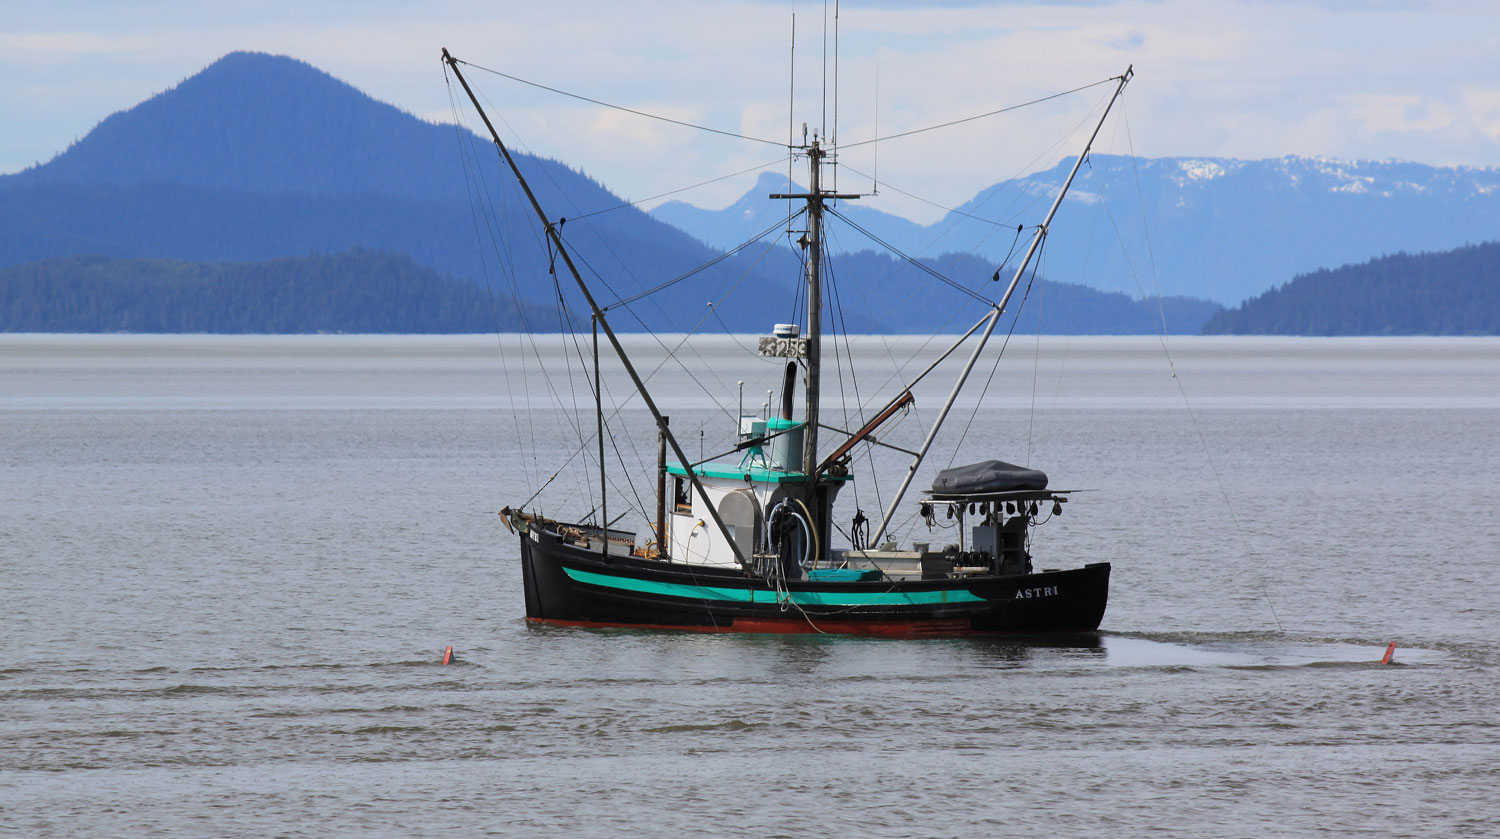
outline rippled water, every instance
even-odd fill
[[[1500,652],[1500,528],[1495,433],[1500,426],[1500,341],[1173,339],[1171,367],[1154,339],[1035,339],[1013,345],[966,437],[963,460],[999,457],[1046,468],[1056,487],[1089,489],[1036,536],[1039,565],[1113,561],[1112,601],[1098,640],[906,641],[579,631],[525,625],[514,545],[493,511],[531,496],[578,443],[534,359],[524,365],[511,338],[287,338],[0,336],[0,831],[24,836],[800,835],[937,836],[1500,836]],[[725,447],[741,381],[754,411],[775,372],[723,338],[694,341],[706,375],[663,368],[656,383],[685,446]],[[864,401],[920,341],[857,343]],[[538,496],[549,512],[583,514],[586,477],[566,473]],[[892,443],[914,445],[949,384],[918,390],[919,411],[888,433]],[[892,482],[846,494],[840,516],[888,503]],[[621,463],[655,459],[650,426],[621,438]],[[566,402],[562,346],[540,348]],[[971,421],[969,401],[954,411],[954,430]],[[1377,664],[1394,640],[1397,666]],[[615,485],[615,510],[634,501]]]

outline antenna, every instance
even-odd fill
[[[791,24],[789,54],[789,83],[788,106],[788,146],[792,146],[794,139],[795,82],[796,20],[795,10],[791,16]],[[789,157],[788,179],[790,184],[791,174],[791,162]]]
[[[788,136],[788,150],[794,148],[795,71],[795,55],[796,33],[795,10],[791,16],[791,26],[789,56]],[[788,156],[787,189],[788,194],[793,193],[792,168],[795,155],[789,152]],[[789,196],[787,206],[787,227],[786,232],[788,237],[792,231],[791,222],[792,218],[791,201]]]
[[[833,191],[838,192],[837,145],[838,112],[839,94],[839,7],[838,0],[834,2],[834,112],[833,131],[830,144],[833,151]]]
[[[875,106],[874,110],[875,136],[880,138],[879,127],[879,108],[880,66],[879,55],[877,51],[875,65]],[[872,194],[878,194],[878,151],[879,145],[878,141],[873,144],[873,157]]]
[[[826,138],[828,133],[827,128],[828,98],[827,94],[828,82],[828,0],[823,0],[823,31],[822,35],[823,45],[822,68],[821,77],[822,89],[821,116],[819,133]]]

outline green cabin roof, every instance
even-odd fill
[[[806,480],[805,472],[770,470],[760,466],[747,466],[742,468],[731,464],[709,464],[699,464],[694,471],[701,477],[776,484],[783,483],[800,483]],[[671,475],[687,477],[688,469],[679,463],[668,463],[666,467]],[[851,476],[825,476],[824,481],[845,481],[852,480]]]

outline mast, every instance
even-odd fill
[[[669,417],[663,416],[658,431],[657,486],[657,499],[655,527],[658,557],[670,560],[670,556],[666,538],[665,511],[666,503],[665,497],[666,489],[666,427],[669,423]]]
[[[806,385],[806,420],[801,472],[806,476],[805,502],[817,521],[822,520],[822,511],[817,510],[817,492],[819,459],[817,455],[821,382],[822,302],[821,268],[822,264],[822,219],[825,200],[858,199],[859,194],[843,194],[822,189],[821,165],[828,152],[824,150],[819,139],[815,135],[810,144],[801,147],[809,161],[810,173],[809,192],[801,194],[771,194],[770,199],[801,199],[807,202],[808,225],[801,242],[808,253],[807,266],[808,320],[805,360],[807,370]]]
[[[608,558],[609,544],[608,492],[605,462],[604,427],[602,404],[602,379],[600,375],[600,365],[598,333],[599,329],[599,319],[596,315],[593,319],[593,348],[594,386],[596,398],[596,432],[598,451],[600,488],[601,530],[604,557]]]
[[[804,443],[803,472],[808,478],[808,501],[813,500],[816,481],[820,383],[821,329],[822,292],[821,287],[821,222],[823,209],[820,172],[823,153],[816,136],[807,151],[810,168],[810,182],[808,204],[808,252],[807,285],[808,339],[806,397],[806,423]]]
[[[707,501],[708,496],[692,463],[666,424],[665,419],[577,268],[556,226],[549,220],[534,193],[457,65],[458,61],[443,47],[442,58],[451,69],[483,121],[494,143],[514,175],[552,243],[572,276],[632,382],[676,456],[684,466],[686,475],[694,489],[704,500],[710,518],[729,547],[741,568],[747,570],[752,566],[731,534],[719,511]]]

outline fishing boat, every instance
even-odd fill
[[[992,457],[941,471],[921,498],[906,500],[911,483],[1045,237],[1047,230],[1132,71],[1113,78],[1114,92],[1000,297],[986,314],[854,431],[832,431],[819,419],[822,404],[824,216],[836,202],[860,198],[823,187],[831,150],[816,134],[788,150],[808,165],[807,191],[771,194],[772,199],[802,202],[805,318],[772,325],[757,352],[784,365],[780,410],[740,417],[732,449],[719,457],[690,460],[582,274],[559,230],[540,203],[453,56],[445,48],[442,58],[469,98],[547,235],[546,241],[587,302],[597,334],[602,332],[656,425],[655,519],[643,533],[615,528],[597,505],[583,521],[564,521],[509,505],[499,514],[519,541],[526,619],[540,624],[753,633],[835,633],[903,637],[1094,632],[1106,613],[1111,565],[1101,560],[1063,569],[1037,569],[1030,551],[1032,529],[1061,513],[1073,493],[1051,488],[1046,474]],[[862,512],[851,522],[849,545],[835,545],[834,506],[839,493],[852,482],[851,453],[915,401],[913,388],[967,343],[973,344],[948,396],[918,449],[904,451],[913,458],[872,537]],[[930,524],[938,519],[956,524],[957,543],[912,542],[904,546],[885,537],[901,505],[910,505]],[[604,464],[603,404],[597,409],[599,461]]]

